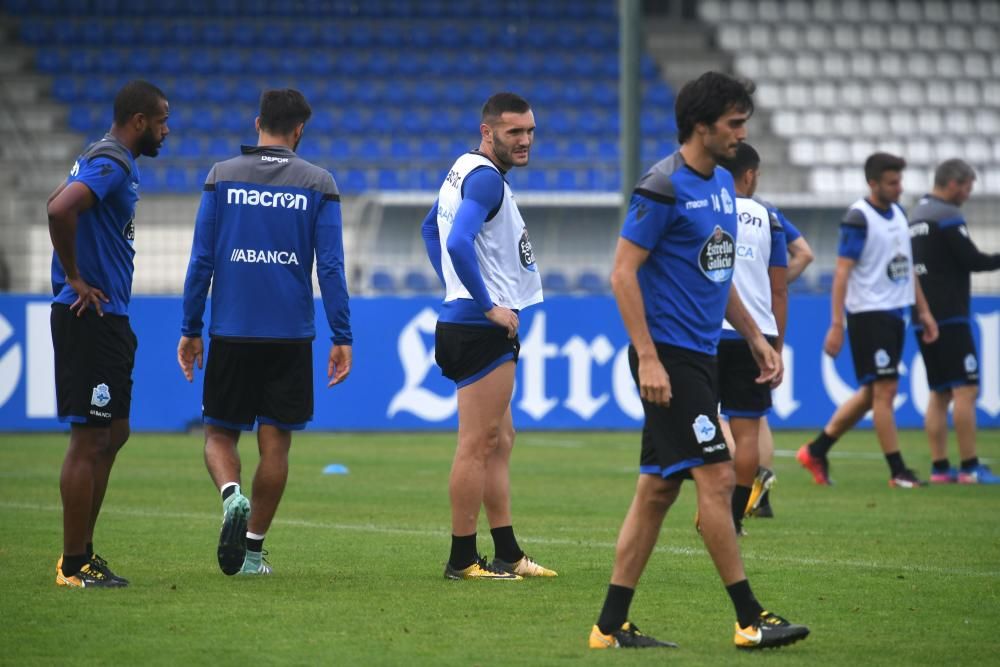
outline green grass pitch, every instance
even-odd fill
[[[790,455],[807,434],[777,433],[775,520],[749,520],[741,545],[751,583],[763,605],[813,629],[807,641],[764,655],[739,653],[732,645],[733,611],[693,525],[694,488],[689,482],[671,513],[633,603],[631,618],[649,634],[681,644],[675,651],[587,651],[586,642],[607,586],[616,535],[633,491],[638,452],[638,434],[521,433],[511,463],[515,527],[526,551],[561,574],[558,579],[517,582],[449,582],[441,576],[449,545],[447,479],[454,446],[454,434],[305,434],[295,439],[289,485],[266,544],[275,575],[259,579],[226,578],[217,570],[215,550],[221,505],[202,463],[200,435],[134,435],[117,460],[99,528],[97,548],[133,586],[124,590],[70,591],[54,586],[54,566],[62,544],[58,477],[66,435],[13,435],[0,437],[0,663],[13,665],[154,664],[518,665],[759,664],[762,659],[788,665],[996,665],[1000,655],[1000,487],[939,486],[915,490],[893,490],[871,431],[851,433],[833,450],[833,488],[817,488]],[[905,432],[901,436],[908,463],[926,476],[930,461],[922,432]],[[1000,431],[980,433],[980,456],[1000,461]],[[244,441],[245,488],[257,459],[255,444]],[[492,556],[488,525],[480,524],[480,549]],[[322,475],[325,464],[346,464],[349,475]]]

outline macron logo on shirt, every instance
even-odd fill
[[[261,191],[252,189],[232,188],[227,191],[227,204],[258,206],[299,210],[307,210],[308,200],[306,196],[301,194]]]

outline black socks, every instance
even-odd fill
[[[891,475],[895,476],[905,471],[905,465],[903,461],[901,453],[899,451],[889,454],[885,454],[885,458],[890,468]]]
[[[933,472],[945,474],[949,472],[950,467],[950,463],[948,459],[944,458],[945,459],[936,460],[932,461],[932,468]]]
[[[597,624],[601,632],[606,635],[621,629],[622,625],[626,622],[629,609],[634,593],[634,589],[616,585],[610,583],[606,598]]]
[[[736,485],[732,495],[732,513],[735,527],[738,534],[742,524],[742,519],[751,494],[751,487]]]
[[[477,560],[476,533],[465,536],[460,536],[452,535],[451,552],[449,559],[449,563],[453,569],[459,570],[464,569],[470,566]]]
[[[825,458],[837,439],[826,434],[824,429],[820,433],[808,446],[809,452],[815,458]]]
[[[754,596],[749,585],[748,580],[745,579],[725,587],[730,596],[736,610],[738,622],[741,628],[748,627],[757,620],[760,615],[764,610]]]
[[[86,554],[72,555],[63,555],[62,572],[64,576],[69,577],[78,574],[84,565],[90,561],[90,557]]]
[[[491,535],[494,541],[495,553],[495,557],[508,563],[515,563],[523,557],[524,553],[519,546],[516,540],[512,526],[504,526],[491,529]]]
[[[979,462],[978,457],[972,457],[971,459],[963,460],[961,462],[961,470],[964,472],[970,472],[974,470],[979,466]]]

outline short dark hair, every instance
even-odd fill
[[[295,89],[286,88],[266,90],[261,94],[259,116],[261,129],[273,134],[284,136],[289,135],[300,125],[308,121],[312,114],[311,108],[303,94]]]
[[[493,95],[486,101],[482,109],[481,121],[485,122],[489,119],[498,119],[502,114],[507,112],[518,113],[526,113],[531,109],[530,105],[523,97],[512,92],[501,92]]]
[[[675,107],[679,143],[684,144],[692,135],[696,124],[701,123],[712,125],[723,115],[731,110],[752,114],[754,110],[752,95],[756,87],[752,81],[709,70],[698,78],[684,84],[676,98]]]
[[[934,185],[937,187],[944,187],[953,181],[963,184],[967,183],[976,179],[976,175],[974,169],[965,161],[957,158],[953,158],[944,161],[936,167],[934,178]]]
[[[880,180],[884,172],[889,171],[897,171],[901,172],[906,166],[905,160],[901,157],[882,152],[878,152],[869,156],[865,162],[864,169],[865,178],[867,182],[876,181]]]
[[[733,157],[719,161],[719,165],[730,171],[735,181],[743,176],[747,171],[758,169],[760,164],[760,157],[757,151],[749,144],[744,142],[740,142]]]
[[[156,86],[144,80],[133,80],[123,86],[116,95],[114,102],[114,123],[118,126],[124,126],[136,114],[141,113],[151,117],[159,112],[159,104],[161,100],[167,100],[166,95]]]

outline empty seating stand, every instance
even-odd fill
[[[836,3],[819,0],[703,0],[697,5],[702,19],[717,27],[717,44],[734,55],[736,70],[758,82],[757,105],[772,110],[772,129],[790,142],[790,162],[811,171],[812,190],[822,194],[838,193],[848,182],[845,170],[858,170],[866,155],[878,149],[900,152],[914,169],[928,171],[945,158],[962,157],[986,174],[1000,167],[1000,3],[990,0],[842,0]],[[979,183],[980,192],[1000,195],[1000,185],[985,177]]]
[[[301,0],[295,3],[224,0],[166,0],[152,4],[121,0],[0,0],[5,11],[18,17],[20,41],[37,49],[36,68],[53,77],[52,96],[69,107],[68,126],[91,140],[103,134],[110,120],[110,102],[121,83],[139,76],[160,85],[171,101],[171,136],[160,159],[143,167],[150,175],[143,191],[198,189],[196,173],[254,138],[253,120],[262,88],[293,86],[305,93],[315,112],[300,147],[305,157],[334,171],[342,191],[433,189],[457,154],[478,144],[479,108],[492,92],[514,89],[533,103],[538,127],[531,170],[543,174],[530,180],[531,190],[617,190],[618,153],[617,28],[615,4],[600,0],[577,1],[468,3],[459,12],[450,4],[435,0]],[[642,56],[644,162],[650,163],[674,149],[673,95],[648,57]]]

